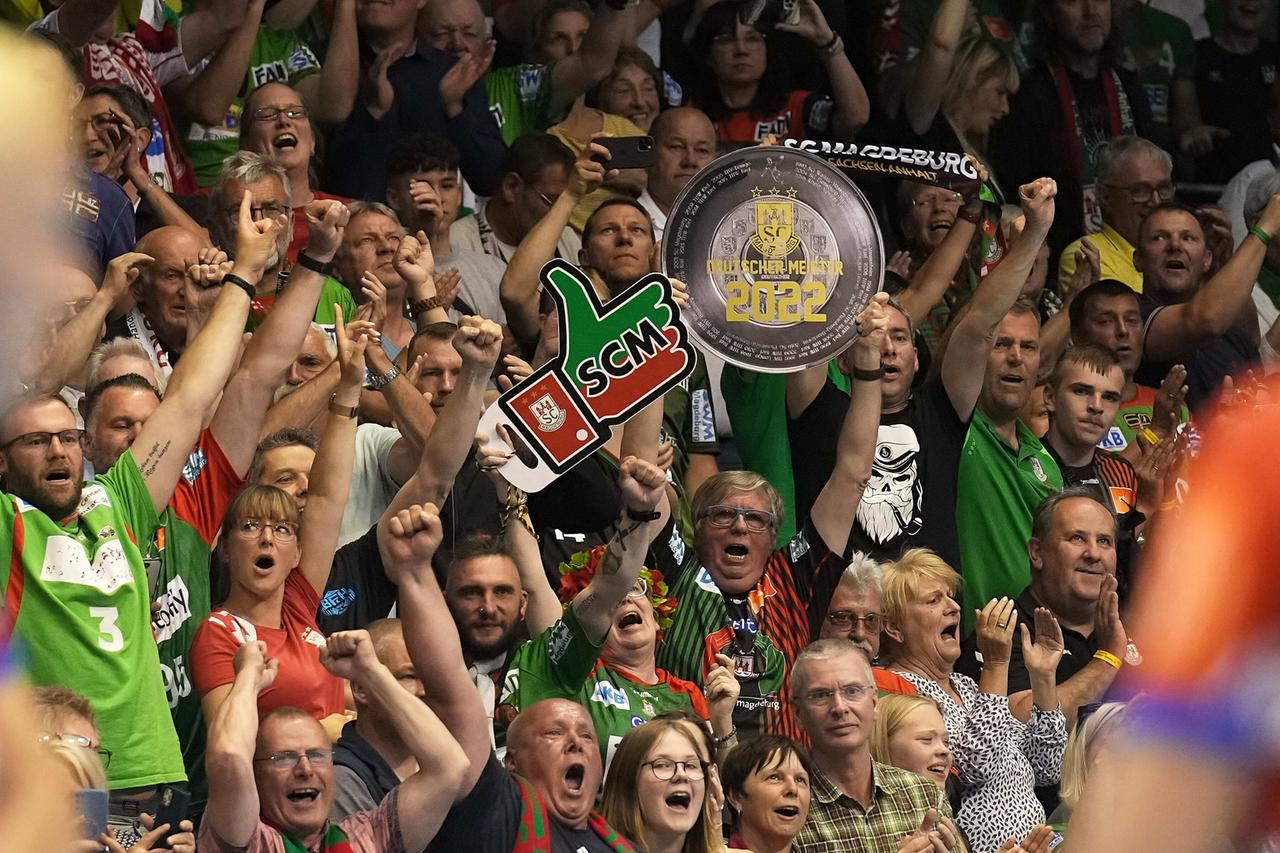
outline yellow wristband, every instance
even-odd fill
[[[1123,664],[1121,659],[1108,651],[1102,650],[1097,650],[1092,657],[1095,659],[1100,660],[1118,670],[1120,670]]]

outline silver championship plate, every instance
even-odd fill
[[[664,233],[665,273],[688,284],[690,301],[680,315],[698,344],[736,365],[761,372],[792,372],[825,362],[845,350],[856,336],[855,317],[882,286],[884,263],[882,236],[866,198],[846,175],[819,157],[797,150],[773,146],[744,149],[717,158],[692,179],[674,203]]]

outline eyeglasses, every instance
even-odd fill
[[[291,210],[285,206],[274,203],[250,207],[251,220],[258,221],[265,219],[274,219],[281,215],[291,214]],[[239,217],[240,206],[238,205],[228,206],[223,209],[224,216],[231,221]]]
[[[5,449],[17,445],[19,449],[47,451],[55,437],[64,448],[73,445],[78,446],[83,442],[84,430],[78,429],[70,429],[58,432],[33,432],[22,434],[1,445],[0,449]]]
[[[1149,203],[1154,199],[1160,202],[1171,200],[1176,192],[1176,187],[1170,182],[1153,185],[1149,184],[1136,184],[1127,186],[1111,184],[1104,184],[1107,188],[1127,193],[1132,201],[1137,204],[1144,204]]]
[[[294,769],[304,756],[312,766],[324,766],[330,764],[332,760],[332,751],[325,749],[309,749],[302,753],[294,751],[282,751],[273,753],[263,758],[254,758],[254,762],[269,761],[276,769]]]
[[[942,206],[954,205],[959,206],[963,201],[963,197],[960,193],[950,192],[951,193],[931,194],[921,198],[913,198],[910,203],[913,208],[925,206],[932,207],[936,205],[944,205]]]
[[[648,582],[645,578],[641,576],[636,581],[628,592],[626,597],[644,597],[648,595],[649,587]]]
[[[883,616],[879,614],[870,614],[863,616],[858,616],[850,611],[835,611],[828,614],[826,618],[833,625],[843,630],[851,629],[855,624],[860,622],[869,632],[878,633],[881,627]]]
[[[724,505],[715,505],[704,510],[701,517],[714,526],[724,528],[731,527],[740,516],[744,521],[748,530],[752,532],[762,532],[768,529],[773,529],[776,523],[776,517],[772,512],[754,509],[747,509]]]
[[[280,108],[274,107],[266,107],[255,109],[252,114],[254,119],[258,121],[271,121],[277,118],[282,113],[289,118],[296,120],[308,117],[308,110],[305,106],[297,105]]]
[[[867,685],[850,684],[841,687],[837,690],[817,690],[811,691],[803,697],[807,703],[816,707],[829,707],[834,703],[835,695],[839,694],[845,702],[851,704],[857,701],[869,691],[873,690],[873,686]]]
[[[643,762],[640,766],[648,766],[656,779],[660,781],[668,781],[673,779],[678,768],[683,768],[686,778],[692,781],[704,779],[707,764],[701,760],[691,761],[674,761],[667,759],[656,759],[651,761]]]
[[[297,534],[296,526],[288,522],[266,522],[262,520],[250,518],[245,520],[235,528],[237,534],[246,539],[256,538],[264,528],[270,529],[274,537],[279,540],[293,540]]]
[[[90,739],[81,735],[57,733],[57,734],[40,736],[39,741],[43,743],[61,742],[93,751],[98,755],[104,768],[108,768],[113,754],[111,750],[101,747],[94,747]]]

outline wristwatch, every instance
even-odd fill
[[[371,377],[366,387],[374,391],[381,391],[396,378],[403,374],[399,366],[393,364],[389,370],[382,374]]]
[[[308,255],[305,251],[300,251],[297,256],[296,264],[302,267],[315,272],[323,276],[329,276],[333,266],[332,262],[322,262]]]
[[[358,415],[359,406],[345,406],[341,405],[336,402],[336,391],[331,397],[328,406],[328,411],[333,414],[341,417],[354,418]]]

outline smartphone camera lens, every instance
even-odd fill
[[[638,150],[643,151],[650,151],[653,147],[653,142],[652,138],[646,137],[639,140],[638,146]]]

